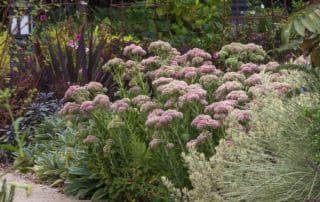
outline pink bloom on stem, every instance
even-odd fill
[[[47,20],[47,16],[43,14],[39,16],[39,19],[42,23],[43,22]]]
[[[86,101],[82,103],[80,107],[80,110],[83,112],[88,113],[92,111],[94,109],[95,105],[93,101]]]
[[[215,129],[219,127],[219,122],[213,119],[212,119],[210,115],[206,115],[203,114],[199,115],[192,121],[191,125],[195,127],[199,130],[208,129]]]
[[[115,101],[111,106],[111,109],[115,112],[124,112],[128,110],[129,106],[127,102],[124,101],[126,100],[117,100],[119,101]]]
[[[75,93],[82,88],[78,85],[73,85],[69,86],[69,87],[65,93],[64,98],[64,99],[68,99]]]
[[[69,47],[77,49],[76,48],[78,47],[77,43],[73,40],[70,40],[68,44]]]
[[[219,58],[219,52],[215,51],[213,54],[213,59],[216,60]]]
[[[79,42],[81,38],[81,34],[77,34],[75,40]]]

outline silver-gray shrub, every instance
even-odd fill
[[[174,188],[173,184],[164,177],[163,181],[177,201],[271,201],[309,201],[320,200],[320,167],[311,159],[314,155],[315,148],[312,148],[312,137],[309,133],[309,127],[313,121],[304,115],[305,109],[320,105],[319,100],[320,96],[316,93],[306,93],[290,98],[281,98],[270,92],[268,95],[258,100],[257,108],[252,113],[252,119],[250,123],[251,130],[247,133],[242,133],[235,129],[228,130],[229,134],[226,138],[221,140],[219,145],[216,148],[216,154],[209,159],[206,159],[203,154],[193,151],[187,154],[182,155],[189,168],[189,175],[193,188],[192,190]]]

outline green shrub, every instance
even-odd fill
[[[319,152],[318,137],[315,129],[318,124],[317,114],[309,109],[319,108],[319,96],[318,91],[314,92],[306,92],[291,98],[283,99],[270,94],[262,99],[257,100],[257,108],[253,111],[251,120],[249,133],[245,134],[233,129],[229,130],[228,135],[225,139],[221,140],[219,146],[216,147],[216,154],[207,160],[204,155],[194,151],[188,154],[182,154],[188,165],[189,171],[189,175],[193,188],[190,190],[185,189],[181,192],[173,187],[172,183],[165,178],[163,180],[177,200],[204,201],[295,201],[320,200],[320,195],[319,164],[314,158]],[[318,80],[312,79],[314,85]],[[314,77],[309,73],[309,79]]]

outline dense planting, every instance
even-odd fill
[[[222,137],[228,139],[231,131],[239,131],[241,136],[245,136],[251,129],[252,108],[258,105],[257,99],[272,92],[276,95],[282,97],[293,90],[302,87],[300,80],[305,75],[296,70],[282,70],[277,62],[272,62],[262,65],[251,63],[242,64],[237,71],[222,72],[212,64],[212,55],[196,47],[182,55],[167,42],[157,41],[150,44],[147,51],[135,44],[125,47],[123,52],[125,60],[118,58],[112,59],[102,67],[107,73],[111,73],[118,86],[117,95],[119,99],[113,101],[105,94],[108,90],[96,81],[83,85],[71,85],[65,93],[64,99],[66,102],[58,114],[42,123],[36,132],[35,145],[28,149],[29,156],[34,165],[34,170],[39,177],[56,185],[64,182],[65,192],[82,198],[122,200],[132,200],[136,199],[145,201],[160,200],[172,200],[172,195],[168,193],[161,180],[162,175],[171,180],[175,187],[192,189],[186,168],[180,155],[194,149],[208,157],[215,155],[215,149]],[[268,88],[264,83],[268,81]]]

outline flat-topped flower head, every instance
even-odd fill
[[[185,93],[187,91],[188,85],[186,82],[177,80],[174,80],[169,83],[164,85],[159,86],[157,89],[161,94],[162,95],[181,95]]]
[[[287,83],[273,82],[275,83],[270,84],[272,85],[272,89],[279,95],[283,95],[287,93],[291,90],[292,90],[292,85],[291,85]]]
[[[264,69],[263,70],[267,72],[270,71],[275,72],[279,69],[277,68],[281,65],[279,63],[274,61],[270,61],[270,62],[266,64]]]
[[[262,84],[262,78],[260,74],[255,73],[255,74],[252,75],[243,82],[247,85],[245,86],[249,86],[249,87]]]
[[[174,54],[175,54],[174,50],[172,50],[172,45],[171,47],[170,43],[159,40],[151,43],[150,44],[148,48],[148,51],[153,54],[162,58],[168,57],[169,55]]]
[[[156,87],[167,84],[174,80],[173,78],[161,77],[157,79],[152,82],[152,85]]]
[[[207,75],[205,75],[201,76],[199,80],[200,84],[206,88],[210,88],[219,84],[220,83],[220,79],[215,75],[209,74]]]
[[[133,44],[126,46],[124,49],[123,53],[124,55],[129,57],[142,56],[146,55],[146,51],[141,47],[137,45]]]
[[[210,115],[206,115],[202,114],[200,115],[199,115],[192,121],[191,125],[198,129],[198,130],[211,129],[215,129],[219,127],[220,126],[219,122],[213,119],[212,119]]]
[[[243,74],[236,72],[228,72],[224,74],[222,79],[224,82],[229,81],[238,81],[243,82],[246,78]]]
[[[80,112],[80,105],[74,102],[67,102],[59,112],[60,115],[63,115],[76,114]]]
[[[82,86],[76,85],[73,85],[69,86],[69,87],[65,93],[64,98],[65,99],[67,100],[71,98],[72,96],[73,95],[82,88],[80,87]]]
[[[110,60],[101,68],[105,71],[108,72],[116,73],[120,73],[124,72],[125,68],[126,68],[126,64],[122,59],[118,58],[114,58]]]
[[[111,109],[115,112],[124,112],[128,110],[129,108],[129,104],[124,100],[118,100],[116,101],[111,105]]]
[[[212,59],[211,55],[207,52],[201,49],[197,48],[194,48],[190,50],[186,53],[188,59],[191,60],[196,57],[199,57],[204,59],[205,60],[210,60]]]
[[[237,120],[238,121],[241,123],[243,123],[249,121],[251,117],[251,111],[249,110],[244,110],[236,109],[231,112],[231,116],[234,116]]]
[[[230,100],[234,100],[237,101],[238,104],[246,102],[250,99],[249,98],[246,92],[242,90],[238,90],[236,91],[231,91],[226,97],[226,99]]]
[[[183,68],[176,73],[175,76],[177,78],[181,78],[190,79],[195,78],[198,74],[198,72],[197,68],[193,67],[185,67]]]
[[[203,64],[205,60],[203,59],[205,58],[199,57],[195,57],[193,58],[192,59],[191,64],[194,66],[198,67],[199,66]]]
[[[159,107],[159,106],[156,102],[152,101],[148,101],[146,102],[142,104],[141,103],[140,110],[142,112],[148,112],[155,109]]]
[[[132,99],[132,103],[140,107],[140,106],[148,101],[151,101],[151,98],[149,96],[145,95],[139,95],[137,96]]]
[[[259,69],[258,65],[257,65],[253,63],[248,63],[241,65],[240,69],[240,73],[244,73],[244,74],[248,75],[256,73],[259,73],[260,69]]]
[[[95,105],[93,101],[85,101],[81,104],[80,108],[81,112],[86,113],[90,113],[95,107]]]
[[[228,81],[226,82],[217,88],[214,94],[216,98],[220,100],[224,99],[227,94],[232,91],[238,90],[242,90],[243,89],[243,85],[240,82],[236,81]]]
[[[163,66],[162,66],[158,69],[154,71],[154,76],[156,79],[162,77],[172,77],[172,79],[175,75],[177,71],[178,73],[179,69],[177,66],[171,66],[165,65]]]
[[[151,56],[151,57],[144,59],[141,61],[141,65],[145,66],[146,67],[145,69],[149,71],[151,70],[151,71],[156,69],[160,67],[160,58],[157,56]]]
[[[103,89],[103,85],[101,83],[93,81],[89,82],[89,83],[85,85],[85,87],[88,91],[93,92],[102,91]]]
[[[223,100],[225,101],[215,102],[209,105],[205,108],[205,112],[207,113],[214,114],[219,114],[224,113],[222,114],[227,114],[234,109],[234,106],[238,103],[234,100]]]
[[[97,106],[104,107],[102,108],[110,109],[111,104],[110,100],[108,96],[103,94],[100,94],[96,95],[93,101],[93,103]]]
[[[183,114],[182,113],[175,110],[170,109],[165,111],[160,109],[154,109],[148,116],[145,125],[148,127],[154,127],[159,128],[167,125],[174,120],[183,118]]]
[[[198,68],[198,73],[201,75],[211,74],[215,73],[216,69],[217,68],[213,65],[206,64],[202,65]]]

